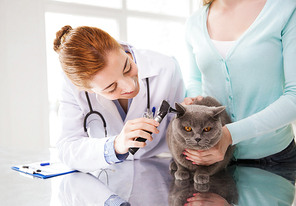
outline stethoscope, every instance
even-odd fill
[[[93,114],[98,115],[101,119],[102,120],[105,133],[105,137],[107,137],[107,127],[105,119],[101,113],[97,111],[94,111],[92,107],[88,92],[86,91],[85,90],[85,95],[88,103],[89,109],[90,111],[85,115],[84,122],[84,131],[87,132],[87,128],[86,126],[87,122],[87,118],[91,115]],[[144,117],[152,119],[153,117],[153,112],[151,112],[150,107],[150,95],[149,80],[147,76],[146,80],[147,92],[147,110],[148,111],[144,112]]]

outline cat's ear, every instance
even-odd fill
[[[185,112],[187,110],[179,103],[175,102],[175,105],[177,116],[178,117],[182,116]]]
[[[224,106],[220,106],[218,107],[212,107],[212,117],[216,117],[224,111],[226,107]]]

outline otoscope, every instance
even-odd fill
[[[166,116],[168,112],[170,112],[172,108],[171,108],[169,103],[165,100],[163,100],[161,104],[161,105],[158,110],[157,115],[157,116],[153,119],[159,123],[161,123],[161,122],[165,116]],[[137,152],[139,148],[134,147],[130,147],[132,148],[129,148],[129,152],[133,155]],[[135,140],[140,142],[144,142],[147,140],[141,137],[139,137]],[[151,134],[153,133],[149,132],[147,132]]]

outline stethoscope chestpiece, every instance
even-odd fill
[[[144,118],[153,119],[154,117],[153,112],[149,111],[151,110],[147,108],[147,112],[144,112],[143,116]]]

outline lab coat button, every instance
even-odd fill
[[[106,149],[105,154],[108,154],[108,151]]]

